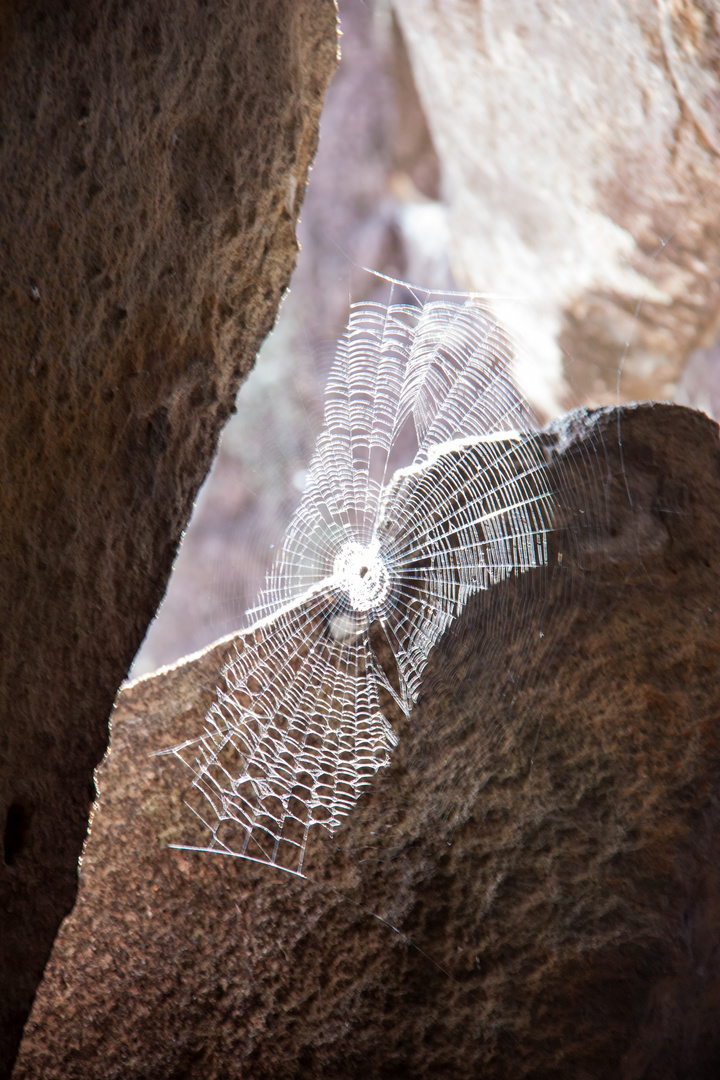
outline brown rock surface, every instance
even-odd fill
[[[459,286],[511,297],[502,319],[530,348],[522,386],[538,407],[553,416],[562,401],[618,403],[618,368],[622,365],[620,400],[670,397],[690,351],[711,345],[717,336],[720,299],[720,92],[717,71],[720,31],[717,5],[685,0],[620,0],[613,4],[579,4],[571,0],[394,0],[443,172],[444,192],[450,208],[451,265]]]
[[[3,4],[0,25],[0,512],[0,842],[0,1076],[6,1076],[58,925],[75,900],[78,860],[94,795],[93,770],[105,750],[111,704],[165,588],[175,550],[239,385],[273,322],[296,257],[295,225],[315,144],[322,97],[337,55],[333,0],[263,0],[89,4],[30,1]]]
[[[569,470],[578,494],[564,503],[569,531],[556,539],[566,557],[547,583],[525,574],[476,599],[432,656],[422,694],[391,762],[337,835],[316,834],[308,851],[307,881],[243,861],[168,849],[167,843],[203,840],[181,800],[187,776],[176,761],[148,755],[199,731],[230,645],[229,641],[123,689],[114,712],[112,749],[99,774],[100,797],[82,864],[80,899],[58,938],[26,1032],[14,1079],[384,1077],[711,1078],[720,1067],[720,809],[720,619],[715,601],[720,593],[720,448],[716,424],[679,406],[647,406],[582,416],[562,430],[555,468]]]

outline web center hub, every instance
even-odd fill
[[[390,585],[388,569],[381,554],[378,541],[374,540],[368,545],[364,545],[357,541],[349,541],[344,544],[335,559],[334,572],[346,594],[351,608],[356,612],[367,612],[382,603],[387,596]]]

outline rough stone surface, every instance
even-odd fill
[[[235,3],[168,0],[93,3],[10,0],[0,14],[0,504],[0,1076],[6,1076],[58,925],[75,900],[79,856],[94,793],[93,772],[107,745],[107,720],[114,697],[163,593],[174,553],[237,389],[273,322],[296,257],[295,225],[315,144],[322,98],[337,56],[333,0],[241,0]]]
[[[99,801],[82,862],[80,900],[60,932],[25,1035],[14,1079],[304,1078],[405,1077],[709,1079],[720,1071],[720,723],[716,694],[720,678],[720,446],[716,424],[680,406],[645,406],[575,417],[561,432],[567,444],[553,467],[568,470],[577,493],[560,507],[573,533],[556,537],[566,556],[544,591],[526,574],[475,600],[432,656],[420,699],[389,767],[334,837],[319,830],[308,853],[306,881],[247,862],[168,849],[168,843],[200,840],[181,798],[187,776],[174,760],[149,754],[198,732],[231,643],[227,642],[123,689],[114,712],[112,748],[99,773]]]
[[[581,4],[567,0],[394,0],[443,172],[445,196],[450,206],[451,264],[460,286],[513,298],[502,309],[502,318],[529,347],[523,387],[539,409],[553,416],[562,402],[618,402],[618,368],[622,367],[619,399],[669,398],[690,351],[716,341],[720,300],[720,94],[716,72],[720,35],[717,6],[688,0],[620,0],[611,4]]]

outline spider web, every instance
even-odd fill
[[[265,862],[301,875],[308,833],[315,824],[335,830],[388,759],[398,740],[383,703],[392,702],[401,715],[409,719],[431,650],[473,596],[510,577],[546,564],[554,501],[542,442],[532,428],[530,412],[509,377],[514,348],[481,299],[456,296],[423,304],[365,304],[354,307],[328,381],[324,424],[309,470],[308,483],[251,616],[257,621],[240,637],[200,736],[170,749],[191,770],[199,807],[188,803],[209,831],[208,850]],[[411,465],[392,471],[402,447],[415,446]],[[378,629],[392,659],[379,659]]]

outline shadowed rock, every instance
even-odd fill
[[[557,453],[551,467],[567,479],[548,569],[521,575],[477,596],[433,653],[418,701],[390,763],[335,835],[312,829],[304,880],[240,860],[167,849],[167,844],[207,840],[181,800],[190,775],[176,760],[149,754],[200,732],[233,639],[123,689],[114,712],[112,748],[98,775],[99,801],[82,862],[80,900],[60,932],[27,1029],[14,1080],[34,1078],[415,1077],[715,1077],[720,1059],[720,925],[717,918],[720,855],[718,683],[720,679],[719,565],[720,446],[715,425],[699,414],[669,405],[574,415],[556,430]]]
[[[77,864],[94,795],[93,770],[104,753],[112,701],[163,593],[177,545],[241,381],[272,324],[296,258],[295,226],[315,145],[322,97],[336,60],[335,8],[331,0],[187,4],[175,1],[92,4],[31,1],[4,4],[0,18],[0,367],[0,613],[0,1076],[6,1076],[58,925],[76,898]]]

